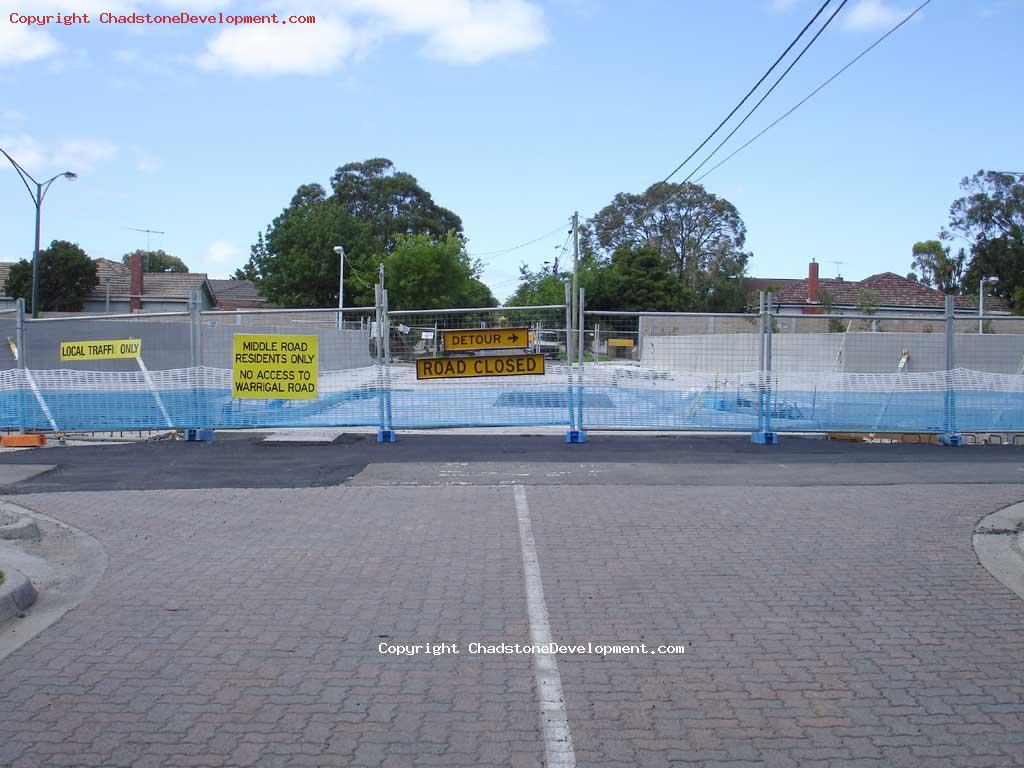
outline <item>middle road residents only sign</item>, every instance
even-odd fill
[[[521,349],[529,346],[529,330],[525,328],[494,328],[492,329],[471,329],[443,330],[443,339],[445,352],[497,349]]]
[[[235,334],[233,338],[233,364],[232,393],[234,399],[316,399],[318,390],[318,339],[317,335],[253,334]]]

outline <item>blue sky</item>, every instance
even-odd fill
[[[70,167],[80,180],[55,184],[44,206],[44,238],[77,240],[92,256],[114,258],[147,242],[129,226],[166,231],[152,241],[198,270],[223,277],[245,261],[251,243],[303,182],[324,183],[342,163],[380,156],[390,158],[463,219],[471,253],[499,251],[555,229],[577,209],[588,218],[620,191],[639,192],[671,171],[725,114],[796,33],[819,3],[808,0],[637,0],[290,0],[245,6],[214,0],[133,6],[128,0],[22,1],[0,16],[0,144],[40,179]],[[702,183],[735,203],[748,226],[752,276],[800,277],[812,257],[823,263],[822,274],[861,278],[877,271],[907,272],[913,241],[933,237],[944,223],[960,178],[980,168],[1024,171],[1020,139],[1024,120],[1018,44],[1024,36],[1023,0],[935,0],[923,13],[807,105]],[[732,143],[741,143],[797,101],[917,4],[914,0],[853,0]],[[102,25],[99,11],[172,13],[193,12],[316,14],[318,24],[269,27]],[[34,209],[12,168],[0,166],[0,261],[30,256]],[[548,261],[565,240],[563,230],[534,245],[489,259],[485,279],[501,298],[514,290],[518,264]],[[8,21],[12,11],[24,14],[90,13],[90,25],[30,27]]]

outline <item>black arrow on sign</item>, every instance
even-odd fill
[[[513,344],[517,342],[518,340],[518,334],[512,333],[509,338],[510,340]]]

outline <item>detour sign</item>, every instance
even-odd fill
[[[446,352],[492,349],[510,349],[525,348],[529,346],[529,328],[495,328],[490,329],[444,330],[443,335],[444,347]]]
[[[235,334],[233,338],[233,366],[232,387],[233,399],[316,399],[318,386],[318,337],[314,335],[293,335]]]
[[[110,359],[128,359],[139,358],[141,354],[141,340],[137,339],[120,340],[66,341],[60,343],[60,361],[80,361]]]
[[[544,356],[540,354],[520,354],[457,358],[417,359],[416,364],[417,379],[467,378],[505,376],[544,375]]]

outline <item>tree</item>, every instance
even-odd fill
[[[66,241],[54,240],[47,249],[41,250],[39,254],[39,301],[41,311],[81,311],[86,296],[97,286],[99,281],[95,262],[76,244]],[[11,267],[6,284],[9,295],[25,299],[27,309],[31,311],[32,275],[32,263],[23,259]]]
[[[452,232],[440,241],[424,234],[399,236],[391,253],[385,262],[390,309],[432,309],[497,306],[498,302],[478,278],[480,265],[470,261],[461,238]]]
[[[963,276],[966,260],[965,250],[960,249],[957,255],[953,257],[950,246],[943,246],[939,240],[929,240],[915,243],[912,249],[913,257],[912,267],[920,274],[920,282],[927,286],[935,288],[947,294],[957,294],[961,292]]]
[[[234,275],[259,283],[262,294],[278,306],[327,307],[338,304],[339,260],[332,248],[341,244],[345,249],[345,305],[373,305],[378,265],[387,260],[402,239],[422,234],[438,242],[447,241],[450,232],[461,241],[463,224],[457,215],[436,204],[411,174],[395,171],[390,160],[376,159],[340,166],[332,176],[330,194],[319,183],[300,185],[290,203],[258,237],[248,262]],[[392,307],[398,297],[388,286]],[[484,298],[476,286],[478,298]]]
[[[566,299],[565,286],[571,279],[571,273],[559,270],[559,264],[557,259],[553,262],[545,262],[538,271],[531,271],[525,263],[520,265],[520,283],[516,291],[505,301],[505,306],[529,306],[563,304]]]
[[[630,247],[625,245],[618,247],[612,256],[610,267],[610,292],[616,298],[618,307],[623,310],[648,311],[671,311],[678,303],[679,283],[669,266],[653,246]]]
[[[188,273],[189,269],[181,259],[171,255],[162,250],[148,251],[140,249],[123,256],[122,263],[130,264],[132,257],[137,254],[142,256],[144,272],[183,273]]]
[[[870,316],[875,314],[880,307],[881,301],[881,293],[878,289],[866,288],[861,287],[858,292],[857,307],[862,313]],[[867,329],[874,331],[878,331],[878,321],[872,318],[870,321],[864,321],[863,326]]]
[[[728,201],[708,192],[699,184],[657,183],[641,194],[620,193],[590,221],[594,250],[609,254],[624,246],[630,248],[650,247],[671,267],[679,283],[677,310],[741,310],[745,302],[740,282],[750,256],[744,249],[746,228],[735,206]]]
[[[1017,295],[1017,289],[1024,286],[1024,177],[991,171],[980,171],[960,182],[965,194],[951,205],[949,229],[942,232],[943,239],[961,238],[969,244],[970,260],[963,277],[963,291],[972,293],[982,277],[995,278],[992,293],[1013,302]]]

